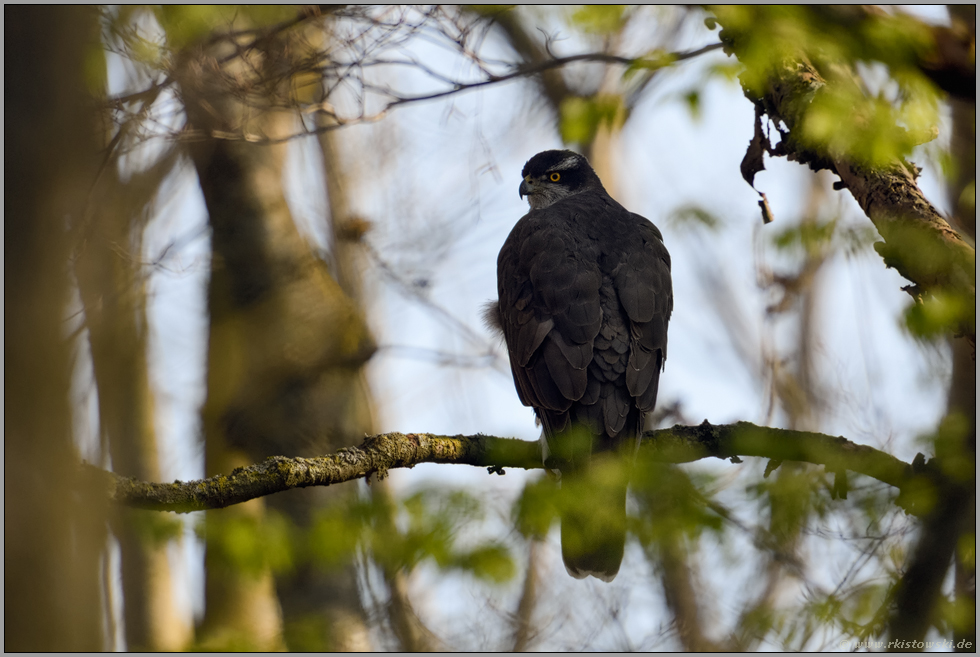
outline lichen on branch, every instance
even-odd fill
[[[327,486],[372,476],[384,478],[391,469],[410,468],[422,463],[460,464],[487,468],[490,473],[504,474],[505,468],[542,469],[539,443],[484,435],[464,436],[387,433],[366,438],[360,446],[342,449],[331,455],[310,458],[274,456],[256,464],[202,480],[166,484],[143,482],[87,466],[91,475],[101,480],[109,498],[116,503],[137,508],[181,513],[222,508],[282,491],[312,486]],[[711,457],[738,461],[738,457],[760,457],[780,461],[797,461],[821,465],[843,479],[845,470],[869,476],[904,492],[915,485],[929,468],[913,466],[879,450],[838,437],[809,432],[762,427],[744,422],[715,426],[706,421],[699,426],[681,426],[645,432],[634,478],[643,476],[642,462],[687,463]],[[913,500],[899,501],[912,513],[918,513]]]

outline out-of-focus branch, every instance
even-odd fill
[[[276,137],[245,130],[202,129],[185,127],[172,136],[187,142],[198,142],[208,138],[263,144],[279,144],[312,134],[318,134],[348,126],[377,122],[383,119],[393,110],[400,106],[435,100],[469,91],[502,84],[516,79],[540,75],[545,80],[562,79],[557,70],[571,64],[582,62],[597,62],[651,70],[658,70],[721,48],[722,43],[714,43],[691,51],[664,52],[655,57],[644,56],[632,58],[600,52],[584,53],[563,57],[547,57],[533,60],[528,63],[514,63],[507,66],[504,72],[494,74],[481,66],[482,75],[476,80],[451,79],[428,69],[418,61],[380,59],[368,62],[330,62],[287,72],[293,77],[312,72],[327,77],[329,73],[341,75],[347,87],[354,88],[361,101],[356,104],[362,111],[351,115],[342,115],[330,100],[302,104],[297,107],[305,114],[315,115],[321,114],[330,120],[318,121],[315,127]],[[362,72],[380,66],[407,66],[426,74],[442,85],[441,89],[419,94],[412,94],[377,85],[362,77],[354,77],[353,70]],[[546,94],[559,100],[574,95],[553,82],[545,84]],[[366,111],[364,99],[369,95],[385,99],[375,111]],[[229,88],[228,93],[252,99],[248,94],[248,89]],[[130,96],[137,99],[153,96],[148,93],[156,87]],[[109,101],[108,106],[119,106],[123,99]]]
[[[895,610],[889,622],[889,640],[915,642],[921,642],[935,621],[934,615],[941,593],[941,587],[948,571],[960,536],[968,520],[975,517],[975,509],[970,490],[963,486],[948,483],[937,491],[940,501],[935,510],[925,517],[919,539],[905,573],[899,581],[895,595]]]
[[[546,49],[525,28],[525,24],[518,19],[515,11],[509,10],[493,14],[494,22],[500,27],[512,48],[520,55],[527,64],[525,68],[538,68],[535,74],[540,73],[540,82],[543,93],[547,97],[552,108],[557,111],[562,101],[572,94],[560,71],[555,67],[539,68],[544,64],[549,62],[552,58]]]
[[[932,40],[931,47],[921,49],[916,55],[916,67],[942,90],[954,97],[974,102],[976,90],[975,51],[975,29],[971,32],[964,24],[954,20],[950,26],[919,24],[922,31],[929,33]],[[873,22],[889,18],[888,10],[871,5],[814,6],[814,13],[825,17],[832,22],[845,22],[856,30],[873,29]],[[902,17],[908,21],[917,20],[905,13]]]
[[[586,53],[544,60],[536,63],[516,66],[513,71],[500,75],[490,75],[484,80],[468,83],[456,83],[449,89],[432,93],[400,97],[392,101],[386,107],[384,112],[399,105],[436,99],[466,91],[510,81],[517,78],[531,76],[579,62],[593,62],[610,63],[649,69],[663,68],[677,62],[686,60],[722,48],[722,43],[714,43],[695,50],[673,53],[666,53],[655,59],[645,57],[631,58],[602,53]]]
[[[802,52],[769,69],[763,90],[744,88],[747,95],[757,106],[757,118],[764,113],[776,126],[783,140],[769,153],[807,164],[814,170],[827,169],[840,176],[841,182],[834,187],[847,188],[886,241],[874,245],[887,264],[915,285],[904,288],[917,298],[922,292],[940,290],[954,291],[973,297],[975,293],[975,249],[952,228],[922,193],[915,181],[918,172],[913,165],[897,159],[886,166],[873,167],[857,162],[852,156],[808,141],[805,132],[806,117],[816,99],[827,93],[828,82]],[[748,43],[752,37],[727,27],[725,17],[721,16],[717,20],[725,28],[720,35],[728,52],[740,58],[745,56],[745,48],[762,46]],[[960,329],[975,345],[975,323],[964,321]]]
[[[696,579],[696,562],[689,548],[690,536],[683,532],[685,511],[691,501],[704,502],[703,498],[686,474],[677,467],[648,463],[642,474],[648,478],[644,484],[633,488],[641,516],[650,520],[650,532],[639,531],[647,557],[660,579],[666,605],[673,619],[674,628],[683,650],[690,652],[716,651],[721,649],[706,636],[701,606],[706,601],[700,594]]]
[[[892,267],[914,284],[903,288],[918,300],[943,295],[958,299],[967,310],[975,305],[975,247],[950,226],[916,186],[917,168],[897,155],[871,166],[859,155],[808,134],[813,109],[853,82],[853,74],[845,67],[819,67],[819,53],[790,48],[778,59],[772,58],[743,78],[743,88],[756,107],[756,135],[743,162],[743,175],[749,183],[761,166],[763,151],[836,173],[841,179],[835,188],[847,188],[885,240],[874,245],[888,267]],[[935,620],[942,584],[968,519],[972,519],[975,482],[972,466],[976,454],[950,438],[939,437],[936,442],[935,477],[930,495],[935,501],[923,515],[922,534],[895,592],[895,610],[890,620],[889,635],[892,640],[921,641]],[[771,47],[769,32],[747,30],[735,14],[719,7],[717,22],[725,28],[720,35],[728,53],[751,65],[753,53]],[[936,33],[939,60],[960,61],[969,72],[970,85],[946,84],[946,90],[975,102],[975,65],[970,58],[957,56]],[[969,311],[960,313],[949,327],[950,333],[966,338],[975,361],[975,314]],[[765,114],[782,137],[774,149],[761,136],[760,119]],[[853,28],[852,21],[878,20],[860,8],[855,16],[832,17],[831,23]],[[862,121],[859,111],[846,120]],[[976,40],[968,36],[956,43],[969,43]],[[842,106],[842,113],[857,106]],[[900,134],[896,124],[890,128]]]
[[[398,641],[398,649],[403,652],[430,652],[445,650],[441,641],[424,623],[412,604],[409,591],[408,571],[383,560],[376,560],[376,564],[381,570],[388,588],[387,615],[392,631]],[[387,535],[397,535],[398,531],[394,522],[396,512],[390,489],[385,482],[372,487],[374,499],[386,508],[385,513],[378,516],[377,520],[383,533]]]
[[[540,557],[540,546],[538,540],[532,539],[528,541],[528,562],[519,603],[512,619],[513,630],[511,652],[523,652],[527,651],[534,634],[533,617],[539,594],[540,567],[538,562]]]
[[[684,650],[688,652],[698,652],[715,651],[720,649],[704,635],[701,614],[698,604],[699,595],[694,579],[688,552],[678,536],[669,536],[660,543],[658,552],[661,560],[661,579],[667,605],[671,612],[679,639]]]
[[[229,475],[219,475],[203,480],[168,484],[143,482],[90,467],[94,474],[103,477],[110,499],[120,504],[154,510],[184,512],[222,508],[281,491],[312,486],[325,486],[375,475],[384,479],[388,470],[426,463],[451,463],[487,467],[489,471],[502,473],[503,468],[537,469],[542,467],[539,443],[483,435],[467,436],[387,433],[367,438],[360,446],[341,449],[333,455],[308,458],[271,457],[259,464],[236,469]],[[816,433],[761,427],[744,422],[727,425],[711,425],[706,421],[698,426],[679,426],[645,432],[640,458],[664,463],[687,463],[710,457],[734,459],[740,456],[753,456],[785,461],[799,461],[822,465],[834,472],[848,470],[869,476],[901,490],[920,481],[916,474],[921,470],[886,453],[845,439]]]

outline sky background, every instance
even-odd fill
[[[491,337],[479,318],[482,305],[496,296],[496,256],[510,230],[528,208],[517,192],[523,163],[540,150],[563,147],[552,116],[540,107],[533,81],[518,80],[442,100],[401,107],[380,123],[342,129],[342,153],[353,165],[351,208],[373,224],[366,241],[390,273],[370,266],[365,283],[368,317],[380,348],[368,366],[379,431],[484,434],[538,440],[533,412],[518,401],[502,345]],[[776,221],[763,227],[755,193],[742,179],[738,168],[752,133],[754,113],[737,84],[707,75],[711,66],[729,61],[717,51],[667,70],[634,110],[619,139],[617,201],[658,225],[671,254],[675,304],[669,331],[669,353],[660,386],[659,405],[681,402],[685,418],[721,424],[738,420],[782,426],[787,418],[768,412],[768,392],[760,383],[760,344],[782,351],[794,343],[795,320],[765,317],[771,299],[758,285],[756,271],[761,260],[777,270],[790,261],[771,247],[774,233],[799,222],[814,174],[796,163],[768,158],[755,186],[768,196]],[[943,349],[917,343],[901,328],[905,282],[868,248],[855,255],[835,254],[823,270],[818,307],[817,375],[831,411],[821,416],[820,431],[886,450],[908,462],[920,448],[915,439],[933,428],[944,410],[949,361]],[[203,400],[207,328],[205,296],[210,254],[206,212],[192,166],[186,162],[167,182],[145,237],[146,260],[154,261],[177,239],[150,276],[151,369],[155,386],[163,481],[198,479],[204,474],[198,411]],[[542,645],[560,647],[572,637],[591,637],[597,647],[652,648],[667,622],[655,577],[637,545],[630,544],[620,577],[610,586],[565,576],[555,529],[542,553],[554,599],[577,600],[577,604],[540,610],[548,628]],[[521,580],[495,589],[461,576],[446,576],[426,566],[413,575],[413,600],[439,635],[477,646],[486,608],[513,609]],[[511,470],[502,478],[473,467],[425,465],[390,473],[395,492],[408,492],[423,486],[463,486],[489,503],[488,521],[468,529],[475,537],[510,532],[509,505],[532,474]],[[312,243],[324,249],[327,208],[320,158],[311,139],[292,141],[283,181],[293,216]],[[702,577],[720,592],[713,619],[727,625],[750,587],[754,567],[707,540],[701,547]],[[203,608],[202,547],[188,528],[181,545],[172,547],[179,596],[198,614]],[[743,488],[765,465],[749,459],[742,465],[702,462],[692,468],[719,476],[730,505],[754,515]],[[712,280],[738,310],[744,328],[740,353],[717,310]],[[830,192],[829,207],[844,225],[862,227],[869,223],[847,192]],[[919,186],[943,213],[948,205],[931,161],[922,151],[913,160],[925,169]],[[815,567],[814,580],[831,585],[851,558],[828,547]],[[678,210],[693,204],[707,210],[721,222],[714,232],[677,219]],[[680,36],[680,50],[715,42],[718,34],[701,28]],[[415,54],[449,70],[458,65],[435,48],[419,47]],[[621,606],[620,624],[594,626],[595,609]],[[693,87],[701,88],[700,116],[694,116],[680,97]],[[569,39],[555,43],[558,54],[581,52],[584,45]],[[492,37],[485,46],[489,56],[508,54]],[[110,60],[110,80],[121,80],[121,64]],[[425,90],[424,81],[402,76],[399,83]],[[941,12],[920,10],[939,21]]]

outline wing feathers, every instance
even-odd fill
[[[612,448],[622,433],[636,434],[642,414],[654,409],[661,370],[666,355],[667,325],[672,309],[670,259],[658,230],[646,219],[628,212],[602,193],[582,193],[528,214],[517,223],[498,258],[499,319],[509,348],[518,391],[523,402],[536,408],[550,437],[571,418],[602,434],[598,448]]]
[[[520,328],[517,338],[516,349],[518,356],[518,363],[522,366],[527,366],[531,358],[534,353],[542,343],[554,326],[554,322],[550,319],[540,322],[528,319]]]
[[[576,401],[581,398],[587,387],[587,374],[584,364],[577,368],[573,366],[563,352],[558,343],[563,341],[559,333],[552,330],[549,338],[543,345],[541,351],[541,358],[546,364],[552,380],[565,399],[570,403],[561,410],[567,410],[571,401]],[[578,357],[580,352],[572,352]]]

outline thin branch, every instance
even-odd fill
[[[540,567],[538,563],[540,556],[540,543],[536,540],[532,539],[528,541],[528,561],[520,599],[516,610],[511,619],[511,625],[513,629],[511,652],[526,652],[537,631],[532,622],[540,593],[539,589]]]
[[[470,83],[456,83],[452,89],[426,94],[402,97],[388,104],[386,110],[402,104],[438,99],[450,95],[537,74],[578,62],[599,62],[620,64],[626,66],[637,66],[643,68],[662,68],[676,62],[690,59],[722,47],[722,43],[714,43],[692,51],[676,53],[667,53],[661,58],[655,60],[645,57],[631,58],[602,53],[586,53],[547,60],[537,64],[516,67],[512,72],[502,75],[489,76],[486,80]]]
[[[435,100],[470,91],[548,72],[577,62],[598,62],[658,70],[721,48],[722,43],[714,43],[695,50],[663,54],[655,58],[647,56],[632,58],[602,53],[586,53],[551,59],[532,64],[514,64],[510,72],[499,75],[485,73],[485,79],[469,82],[455,81],[415,62],[415,67],[448,86],[442,90],[413,95],[401,95],[395,90],[376,86],[361,78],[356,79],[356,85],[363,92],[386,96],[390,99],[377,110],[370,113],[363,111],[354,116],[346,117],[338,116],[332,104],[327,101],[305,104],[301,109],[304,114],[319,112],[329,115],[333,122],[277,138],[237,131],[213,130],[206,134],[185,128],[175,136],[181,141],[199,141],[209,137],[216,139],[235,140],[272,145],[286,142],[313,134],[318,134],[348,126],[374,123],[386,118],[391,111],[399,106]],[[379,60],[356,63],[359,68],[384,64],[414,65],[411,61],[394,61]],[[110,104],[116,106],[130,99],[144,98],[150,90],[111,100]],[[354,64],[331,63],[313,69],[324,75],[328,69],[343,68]]]
[[[382,480],[392,468],[410,468],[422,463],[451,463],[486,467],[489,472],[504,473],[504,468],[538,469],[542,467],[539,443],[483,435],[467,436],[388,433],[366,438],[359,447],[344,448],[329,456],[306,458],[270,457],[261,463],[203,480],[167,484],[143,482],[87,466],[93,475],[102,479],[109,498],[116,503],[151,510],[186,512],[222,508],[281,491],[312,486],[325,486],[377,475]],[[826,466],[829,472],[848,470],[871,477],[901,490],[918,480],[920,469],[878,450],[837,437],[814,433],[762,427],[743,422],[727,425],[711,425],[707,421],[697,426],[680,426],[645,432],[640,457],[656,462],[687,463],[710,457],[736,460],[741,455],[788,461],[801,461]]]
[[[721,649],[705,636],[695,580],[689,559],[689,555],[682,540],[677,535],[668,535],[658,542],[656,551],[651,546],[648,550],[652,559],[659,557],[661,582],[666,604],[674,619],[674,625],[683,650],[689,652],[717,651]]]

